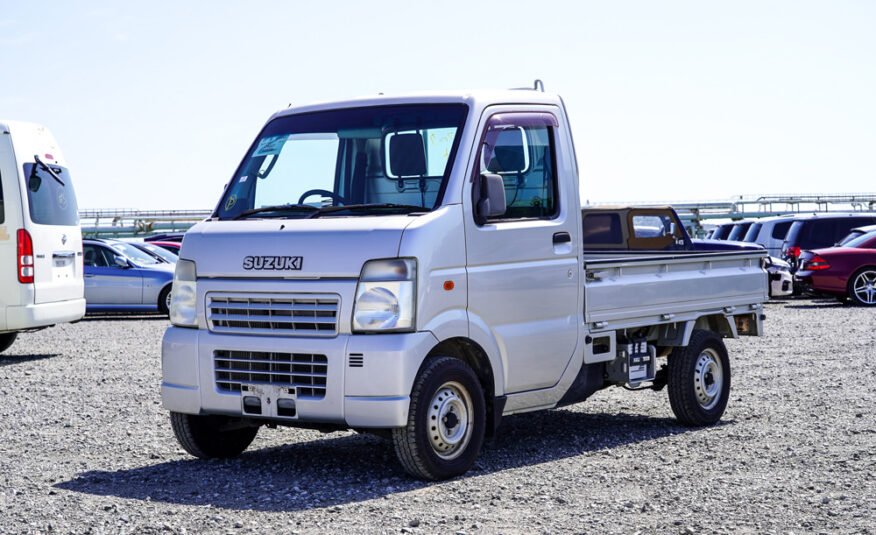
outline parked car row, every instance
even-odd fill
[[[779,251],[793,276],[793,288],[795,294],[827,295],[849,300],[860,305],[876,305],[876,220],[876,213],[853,212],[849,213],[816,213],[803,216],[785,216],[724,224],[716,228],[704,242],[725,243],[745,232],[742,242],[759,244],[772,251]]]

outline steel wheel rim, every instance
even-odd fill
[[[723,388],[723,367],[720,359],[717,353],[714,349],[708,348],[703,350],[697,359],[694,371],[694,387],[696,398],[701,407],[708,410],[714,407],[720,399]]]
[[[876,303],[876,271],[868,271],[861,272],[856,278],[853,284],[853,289],[856,296],[863,303],[871,305]]]
[[[427,419],[429,442],[436,455],[446,460],[452,460],[461,454],[466,448],[472,436],[472,422],[473,406],[471,397],[466,389],[458,382],[452,381],[443,384],[436,391],[431,400]]]

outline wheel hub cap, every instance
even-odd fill
[[[716,405],[722,392],[723,386],[723,370],[720,360],[715,352],[711,349],[706,349],[697,360],[694,372],[694,387],[697,400],[700,405],[706,409],[710,409]]]
[[[872,271],[866,271],[857,276],[854,282],[854,291],[858,299],[865,304],[876,304],[876,272]]]
[[[438,455],[446,459],[451,459],[457,456],[466,446],[471,436],[470,416],[472,412],[472,403],[467,391],[457,382],[448,382],[438,389],[431,400],[428,416],[428,426],[427,430],[431,446]]]

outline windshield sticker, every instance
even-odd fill
[[[237,199],[237,195],[235,194],[231,194],[226,201],[225,206],[225,210],[227,211],[231,209],[236,203]]]
[[[242,176],[241,178],[240,176],[239,182],[242,183],[246,182],[248,178],[248,176]]]
[[[253,154],[253,157],[272,155],[276,155],[280,153],[289,136],[287,133],[283,135],[273,136],[261,139],[256,149]]]

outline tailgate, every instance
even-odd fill
[[[33,225],[31,230],[34,252],[34,300],[36,304],[63,301],[82,298],[84,294],[81,233],[78,227],[70,227],[39,225]]]
[[[767,251],[739,251],[741,252],[697,253],[590,260],[584,261],[585,277],[585,320],[594,328],[618,328],[675,321],[692,312],[719,311],[731,312],[765,302],[768,298],[768,278],[761,262]]]

